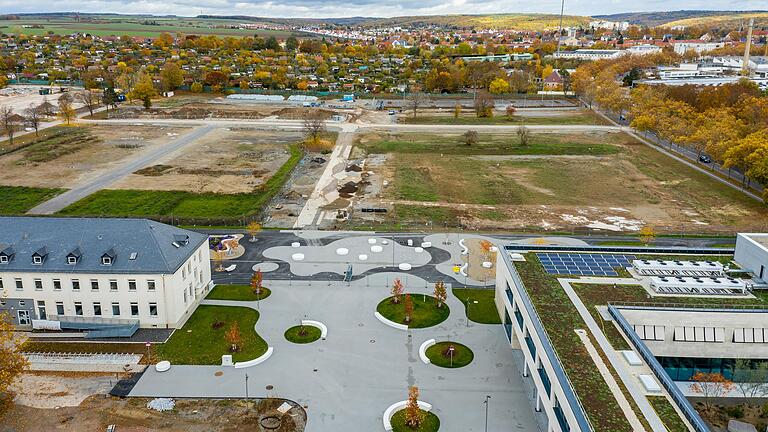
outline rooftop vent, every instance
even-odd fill
[[[129,257],[129,260],[136,260],[138,255],[138,253],[136,252],[132,252]]]

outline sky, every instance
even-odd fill
[[[247,15],[269,17],[349,17],[353,16],[380,17],[472,13],[470,14],[514,12],[559,13],[560,0],[456,0],[282,0],[141,0],[137,1],[119,0],[0,0],[0,13],[56,12],[69,11],[111,13],[173,14],[184,16],[193,16],[199,14],[226,15]],[[768,8],[767,0],[647,0],[640,2],[629,2],[625,0],[565,0],[565,13],[576,15],[598,15],[625,12],[659,11],[688,9],[715,10],[763,10]]]

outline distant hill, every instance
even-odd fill
[[[511,29],[522,30],[535,30],[556,29],[559,25],[559,15],[553,14],[500,14],[470,15],[463,15],[408,16],[388,18],[380,18],[363,21],[358,24],[365,26],[422,26],[437,25],[457,28]],[[574,26],[585,25],[591,20],[588,16],[564,16],[563,26]]]
[[[595,18],[612,21],[627,21],[633,24],[645,25],[649,27],[683,25],[687,26],[698,25],[713,22],[739,21],[745,17],[762,15],[768,13],[768,11],[716,11],[694,10],[681,10],[679,11],[653,12],[635,12],[606,15],[596,15]]]

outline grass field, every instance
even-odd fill
[[[183,219],[227,219],[258,214],[263,208],[280,190],[304,154],[298,145],[290,145],[290,157],[273,176],[252,193],[227,194],[205,193],[197,193],[181,191],[121,190],[101,190],[67,207],[58,213],[64,215],[93,216],[170,216]]]
[[[474,357],[474,354],[470,348],[462,344],[455,342],[445,342],[439,342],[433,345],[426,350],[426,355],[431,361],[433,365],[446,368],[458,368],[463,367],[471,363]],[[446,354],[451,346],[453,346],[454,350],[452,355],[446,355]]]
[[[760,230],[768,220],[768,207],[736,190],[668,157],[622,133],[591,132],[564,134],[532,134],[530,146],[521,146],[516,135],[481,134],[476,145],[466,146],[456,134],[370,134],[359,138],[358,148],[370,154],[385,154],[386,158],[381,170],[390,182],[384,197],[394,202],[394,215],[387,216],[394,227],[401,221],[419,220],[455,226],[457,216],[488,229],[545,226],[549,229],[566,229],[594,225],[594,220],[606,226],[617,217],[641,225],[652,225],[658,233],[672,232],[731,233],[735,230]]]
[[[0,142],[0,155],[6,154],[29,146],[36,143],[43,142],[49,138],[53,138],[67,131],[69,128],[65,126],[54,126],[41,130],[38,134],[32,133],[28,133],[14,138],[12,146],[8,138]]]
[[[225,300],[248,301],[265,300],[272,292],[266,288],[261,288],[261,293],[258,297],[249,285],[234,285],[224,284],[222,285],[216,285],[206,297],[206,299],[213,300]]]
[[[402,123],[411,124],[456,125],[608,125],[609,123],[601,117],[590,111],[577,111],[574,113],[565,113],[561,115],[549,115],[545,116],[527,115],[515,115],[510,118],[505,115],[495,115],[492,117],[478,117],[472,113],[467,114],[463,114],[456,118],[452,115],[446,115],[442,116],[434,115],[418,115],[414,118],[411,114],[402,118]]]
[[[167,342],[157,346],[156,356],[161,360],[167,360],[174,364],[212,365],[221,364],[221,355],[230,354],[229,344],[225,338],[227,332],[233,323],[237,323],[242,340],[240,352],[232,353],[234,361],[246,361],[259,357],[267,351],[267,343],[254,331],[254,327],[259,317],[259,313],[251,308],[222,306],[200,305],[182,328],[176,330]]]
[[[455,296],[464,303],[467,316],[473,322],[485,324],[502,324],[495,303],[495,289],[464,289],[454,288],[452,291]]]
[[[258,35],[264,37],[274,36],[278,38],[285,38],[292,35],[307,37],[312,35],[288,31],[264,29],[249,29],[227,28],[239,24],[238,20],[160,17],[104,16],[88,20],[82,19],[78,22],[74,18],[65,17],[39,18],[25,17],[19,20],[0,20],[0,28],[4,33],[32,35],[44,35],[50,33],[64,35],[81,32],[99,36],[115,36],[154,37],[166,32],[174,34],[178,33],[204,35],[231,36],[241,37]],[[34,26],[43,28],[27,28],[23,26]]]
[[[404,302],[405,294],[402,294],[400,303],[393,303],[391,297],[382,300],[377,307],[377,311],[386,318],[397,323],[406,324],[411,328],[423,328],[435,326],[447,319],[450,313],[449,307],[444,304],[439,309],[436,305],[436,301],[434,297],[416,294],[410,295],[413,302],[413,313],[410,323],[405,323],[405,315]]]
[[[46,201],[63,192],[65,189],[43,188],[37,188],[13,186],[0,186],[0,215],[13,215],[22,214],[39,204]]]

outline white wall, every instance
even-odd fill
[[[739,233],[737,238],[734,257],[734,261],[744,268],[749,270],[759,277],[762,267],[763,271],[763,280],[768,282],[768,248],[755,241],[755,238],[762,237],[764,241],[768,241],[768,234],[745,234]]]

